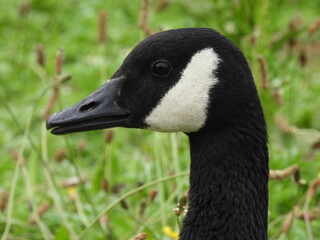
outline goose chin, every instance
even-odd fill
[[[120,77],[121,78],[112,79],[80,102],[70,107],[52,115],[48,119],[46,124],[47,130],[52,129],[51,133],[58,135],[84,131],[95,130],[116,127],[126,127],[130,115],[128,111],[118,106],[116,100],[118,93],[121,88],[124,78]]]

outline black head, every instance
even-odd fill
[[[196,132],[202,129],[227,127],[240,121],[244,121],[253,116],[260,115],[261,108],[249,67],[243,55],[234,44],[214,30],[203,28],[189,28],[165,31],[158,33],[147,38],[138,44],[127,57],[121,66],[106,84],[79,103],[50,117],[47,122],[47,128],[53,128],[52,133],[59,134],[119,126],[134,128],[144,128],[157,131],[172,132]]]

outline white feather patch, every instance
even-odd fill
[[[215,75],[220,60],[218,56],[212,48],[207,48],[195,53],[182,73],[180,80],[167,92],[157,105],[146,118],[144,122],[148,125],[148,129],[163,132],[195,132],[204,126],[207,116],[207,109],[209,102],[209,90],[219,82]]]

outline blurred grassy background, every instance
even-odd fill
[[[175,239],[183,216],[176,216],[172,210],[188,189],[188,176],[175,176],[189,169],[189,154],[187,138],[182,134],[164,134],[138,130],[119,129],[75,134],[68,136],[52,136],[45,129],[44,112],[53,93],[60,92],[52,113],[73,104],[104,83],[120,65],[124,58],[132,48],[150,32],[183,27],[208,27],[216,29],[229,38],[244,52],[252,68],[267,118],[269,133],[270,167],[274,169],[283,169],[293,164],[298,164],[301,176],[307,183],[301,186],[290,179],[270,182],[269,239],[320,239],[320,192],[316,190],[320,169],[320,83],[319,79],[320,53],[320,1],[284,0],[266,0],[262,1],[246,0],[184,0],[122,1],[40,0],[27,1],[13,0],[9,1],[1,0],[0,22],[0,146],[0,231],[3,239],[76,239],[84,230],[88,233],[82,239],[131,239],[142,230],[148,234],[148,239]],[[143,3],[148,17],[144,28],[137,25]],[[144,189],[138,187],[170,175],[171,179]],[[57,75],[56,58],[64,55],[63,74]],[[133,189],[135,193],[110,209],[105,209],[120,201],[121,195]],[[55,87],[54,83],[68,75],[72,75],[72,79]],[[302,215],[303,209],[310,218],[307,222]],[[104,25],[106,21],[106,38],[102,40]],[[39,64],[41,54],[45,55],[43,65]],[[99,36],[99,15],[100,19],[100,41]]]

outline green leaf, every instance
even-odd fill
[[[54,240],[70,240],[69,234],[66,228],[64,227],[60,227],[55,233],[55,235]]]

